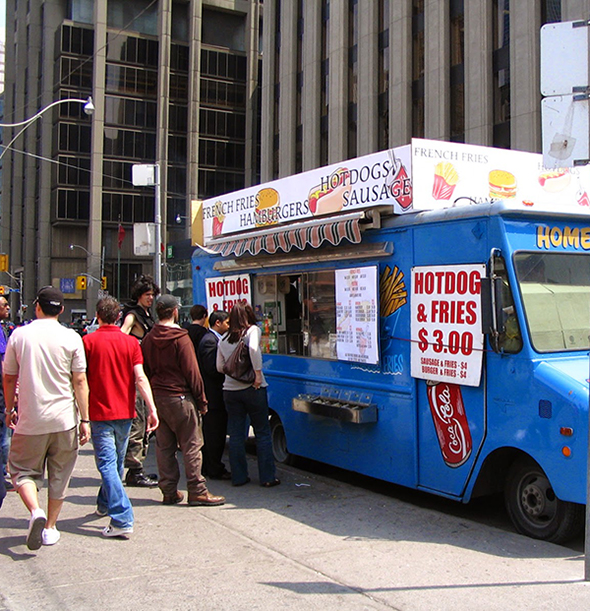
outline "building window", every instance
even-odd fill
[[[86,190],[74,189],[70,189],[58,188],[56,194],[57,199],[56,214],[57,220],[89,221],[90,197],[90,192]]]
[[[246,52],[245,41],[246,19],[245,15],[232,14],[204,7],[203,6],[202,19],[202,40],[203,44],[220,47],[228,48],[234,51]]]
[[[134,0],[132,3],[127,0],[109,0],[107,4],[107,23],[108,27],[119,30],[130,30],[143,34],[157,36],[158,32],[158,3],[151,0]]]
[[[542,16],[542,24],[557,22],[561,22],[562,18],[562,4],[561,0],[543,0],[541,4]]]
[[[389,18],[390,4],[389,0],[380,0],[378,8],[379,12],[378,59],[378,146],[379,150],[383,150],[389,147]]]
[[[493,0],[492,6],[493,12],[493,40],[494,44],[493,59],[493,145],[502,148],[510,148],[511,144],[510,129],[510,106],[511,102],[510,81],[510,21],[509,0]]]
[[[115,34],[107,33],[107,62],[120,62],[126,64],[133,64],[145,67],[154,68],[158,68],[158,41],[134,36],[125,36],[119,33]]]
[[[464,74],[464,0],[451,0],[450,7],[450,105],[451,115],[450,119],[451,141],[460,142],[465,142],[465,117]]]
[[[424,81],[425,59],[424,20],[424,0],[413,0],[412,21],[412,136],[417,137],[424,137],[425,124],[424,107]]]
[[[357,156],[357,115],[358,93],[358,46],[359,20],[358,11],[359,7],[358,0],[349,0],[348,23],[348,45],[349,49],[348,58],[348,104],[349,108],[348,115],[348,157],[353,158]]]

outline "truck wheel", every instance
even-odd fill
[[[523,459],[515,462],[510,468],[506,482],[505,491],[505,502],[508,513],[517,531],[530,537],[556,543],[562,543],[573,538],[580,533],[584,525],[584,506],[574,503],[562,501],[557,498],[546,475],[537,463],[530,459]]]
[[[273,415],[270,420],[271,435],[273,454],[276,462],[289,465],[293,463],[293,455],[290,454],[287,447],[287,442],[283,425],[279,417],[275,415]]]

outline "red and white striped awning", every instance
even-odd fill
[[[344,240],[357,244],[361,242],[361,231],[359,225],[360,214],[355,213],[335,220],[320,221],[316,218],[312,221],[283,227],[274,227],[270,229],[253,232],[242,236],[229,236],[217,239],[207,243],[206,248],[224,256],[234,255],[238,257],[246,253],[256,255],[263,251],[269,254],[273,254],[280,250],[286,253],[290,252],[293,247],[303,251],[307,246],[317,248],[326,241],[335,246]]]

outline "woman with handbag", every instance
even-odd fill
[[[225,406],[228,414],[229,454],[233,486],[240,486],[249,483],[245,446],[248,416],[254,431],[257,444],[257,456],[260,486],[273,487],[280,484],[280,480],[276,478],[275,466],[272,448],[267,395],[267,384],[262,371],[262,356],[260,348],[261,331],[257,325],[254,311],[250,305],[237,302],[232,309],[229,316],[230,332],[219,342],[217,354],[217,370],[225,375],[225,380],[223,385]]]

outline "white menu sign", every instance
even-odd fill
[[[470,386],[479,386],[481,373],[483,349],[483,335],[481,329],[481,279],[485,274],[485,264],[414,267],[412,271],[411,312],[411,377]]]
[[[378,348],[378,315],[377,292],[377,266],[339,270],[335,272],[336,311],[337,329],[337,356],[339,360],[375,364],[379,363]]]
[[[222,310],[229,313],[235,303],[241,301],[251,304],[251,286],[250,277],[247,273],[242,275],[212,278],[206,278],[207,309],[209,313],[218,310]]]

